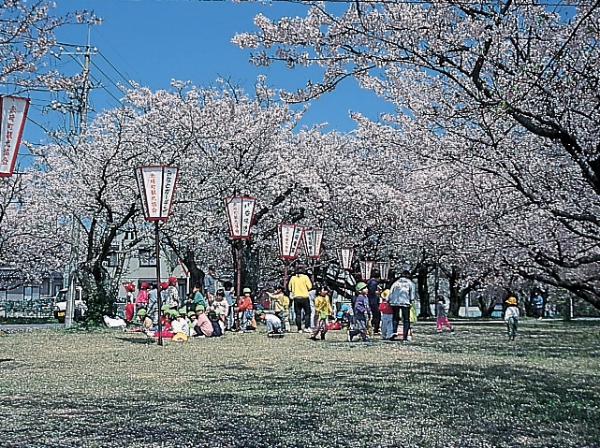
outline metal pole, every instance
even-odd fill
[[[286,259],[284,259],[284,273],[283,284],[284,290],[286,290],[288,281],[288,260]]]
[[[156,268],[157,290],[157,294],[158,320],[158,345],[161,346],[163,345],[162,332],[162,328],[160,320],[160,313],[162,306],[162,297],[160,289],[159,291],[161,281],[160,280],[161,276],[160,271],[160,250],[159,227],[159,221],[155,221],[155,234]]]
[[[237,270],[236,293],[236,300],[241,296],[241,292],[242,266],[241,260],[242,254],[242,241],[240,238],[239,243],[237,249]]]

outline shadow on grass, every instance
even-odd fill
[[[116,336],[115,339],[123,342],[127,342],[132,344],[151,345],[157,344],[157,341],[155,339],[148,337],[143,338],[137,337]]]
[[[260,336],[197,341],[164,350],[127,350],[127,344],[148,344],[146,338],[115,336],[125,344],[101,346],[100,366],[88,366],[81,372],[68,376],[71,388],[48,382],[49,373],[42,372],[39,378],[22,374],[7,394],[0,389],[0,406],[11,411],[0,416],[0,437],[8,447],[251,447],[459,447],[463,448],[520,447],[599,447],[600,385],[597,362],[581,369],[590,359],[586,354],[598,345],[597,330],[567,335],[551,332],[523,331],[516,344],[507,344],[500,329],[480,332],[461,332],[452,339],[422,333],[415,344],[407,347],[398,343],[348,344],[337,334],[323,344],[292,337],[276,344]],[[545,352],[558,353],[560,357],[546,356]]]

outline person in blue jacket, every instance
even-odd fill
[[[358,293],[354,306],[354,320],[352,329],[348,331],[348,341],[352,342],[354,336],[360,335],[363,342],[371,342],[371,339],[367,335],[367,324],[371,316],[371,310],[367,294],[368,286],[363,282],[359,282],[356,286]]]

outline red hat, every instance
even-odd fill
[[[172,276],[173,277],[169,277],[168,282],[169,280],[169,284],[173,285],[177,284],[177,278]]]
[[[165,290],[168,288],[169,284],[166,282],[161,282],[162,283],[160,285],[161,289]]]
[[[140,287],[142,288],[140,289],[147,289],[148,287],[148,283],[144,283],[146,282],[142,283],[141,283]]]
[[[135,284],[134,284],[130,282],[123,285],[125,291],[130,292],[132,292],[136,289]]]

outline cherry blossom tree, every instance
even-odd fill
[[[55,72],[46,70],[45,57],[55,43],[54,32],[60,27],[68,23],[87,21],[98,24],[99,19],[85,11],[58,16],[52,14],[54,3],[43,1],[28,2],[21,0],[3,1],[0,7],[0,83],[2,87],[2,94],[26,95],[33,90],[65,88],[78,81]],[[0,265],[4,271],[0,279],[0,289],[7,287],[17,287],[23,282],[33,281],[55,269],[62,264],[60,236],[63,224],[30,194],[29,187],[31,177],[17,170],[12,178],[0,178]],[[46,233],[40,233],[39,220],[47,220],[53,224]]]
[[[236,44],[256,50],[251,61],[262,66],[278,60],[293,68],[317,64],[323,67],[323,79],[309,81],[305,87],[285,96],[286,101],[299,102],[322,95],[350,76],[397,105],[397,115],[384,117],[390,125],[389,136],[401,134],[413,138],[415,152],[434,161],[443,162],[459,176],[470,169],[476,178],[493,177],[474,190],[472,197],[480,202],[475,214],[480,214],[479,241],[492,241],[496,260],[495,270],[508,269],[524,277],[565,289],[600,308],[600,285],[598,279],[597,221],[599,182],[597,139],[599,122],[597,88],[599,5],[594,2],[550,5],[535,1],[485,1],[475,4],[442,0],[427,2],[352,2],[341,16],[330,13],[326,3],[311,4],[306,17],[284,18],[274,22],[259,14],[255,19],[257,33],[242,33],[233,38]],[[440,143],[429,145],[437,138]]]
[[[309,223],[323,218],[323,211],[313,205],[328,204],[334,176],[347,176],[349,186],[355,185],[350,176],[360,173],[358,162],[348,160],[351,156],[358,160],[347,139],[337,135],[323,136],[318,128],[293,132],[300,113],[273,99],[276,95],[259,80],[252,96],[222,80],[217,87],[201,88],[182,82],[175,82],[171,91],[152,91],[141,87],[130,90],[124,100],[124,107],[107,111],[97,117],[78,140],[58,141],[36,151],[41,161],[33,174],[39,193],[49,200],[63,220],[75,219],[82,233],[80,240],[81,270],[93,302],[90,308],[92,317],[110,310],[119,279],[110,279],[102,264],[107,258],[119,232],[132,229],[140,239],[149,236],[149,229],[140,213],[139,194],[133,172],[138,166],[161,164],[180,166],[180,170],[172,217],[161,226],[161,238],[191,267],[200,270],[210,264],[231,265],[232,243],[228,237],[224,197],[242,193],[258,198],[253,235],[244,252],[249,261],[260,262],[266,275],[276,269],[276,227],[279,222],[293,220]],[[255,266],[249,269],[247,280],[258,284],[260,272]]]

